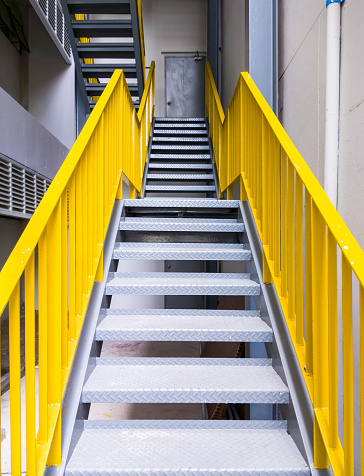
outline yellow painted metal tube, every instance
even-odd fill
[[[288,162],[288,235],[288,315],[291,320],[295,319],[295,217],[294,204],[295,200],[294,171],[292,164]]]
[[[296,341],[298,345],[304,345],[303,328],[303,307],[304,303],[303,294],[304,289],[303,282],[304,277],[303,258],[303,185],[301,179],[296,175],[296,201],[295,214],[296,236],[296,249],[295,253],[296,261]]]
[[[35,442],[36,420],[35,413],[36,409],[35,396],[35,262],[33,254],[30,258],[25,269],[25,324],[25,381],[26,403],[26,459],[27,475],[32,476],[35,474],[36,461],[35,456],[36,447]]]
[[[280,194],[281,202],[280,206],[281,212],[281,295],[283,299],[287,298],[287,231],[287,158],[282,149],[281,150],[281,187]]]
[[[312,200],[306,188],[305,191],[305,314],[306,336],[306,374],[310,376],[313,374],[313,346],[312,313],[312,240],[311,242],[312,234],[311,214],[312,208]]]
[[[9,300],[9,353],[10,387],[10,424],[11,464],[11,474],[17,476],[21,476],[21,402],[20,385],[21,371],[20,348],[20,284],[18,282]]]
[[[352,269],[350,264],[344,256],[342,256],[342,325],[343,329],[342,333],[343,345],[343,386],[344,390],[343,401],[344,439],[344,476],[350,476],[354,475],[354,416],[353,393],[353,342],[352,303]]]
[[[364,474],[364,287],[360,284],[359,291],[359,309],[360,331],[360,443],[361,465],[361,474]]]

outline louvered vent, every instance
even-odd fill
[[[0,214],[6,211],[6,215],[23,216],[28,216],[32,215],[43,197],[50,184],[50,180],[19,164],[14,162],[7,158],[0,156]]]
[[[49,15],[48,14],[48,0],[39,0],[39,4],[45,16]]]
[[[56,0],[48,0],[48,20],[51,25],[53,30],[55,30],[56,26]]]
[[[63,44],[64,26],[64,20],[61,8],[57,2],[57,36],[60,42]]]

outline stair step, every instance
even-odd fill
[[[151,153],[150,158],[150,159],[165,160],[170,160],[174,161],[181,160],[195,161],[210,160],[211,158],[210,154],[159,154]]]
[[[118,58],[122,59],[127,58],[135,58],[135,53],[133,44],[129,43],[78,43],[77,46],[78,53],[80,58]]]
[[[153,272],[133,272],[120,273],[116,272],[114,273],[109,273],[109,280],[106,285],[105,294],[108,295],[214,295],[260,295],[260,285],[250,279],[250,274],[244,273],[175,273]]]
[[[114,72],[114,71],[118,69],[122,69],[126,78],[137,78],[136,71],[136,66],[127,64],[94,64],[90,65],[86,64],[82,64],[81,67],[84,78],[110,78]]]
[[[150,180],[188,180],[186,181],[193,180],[205,181],[208,180],[214,180],[214,175],[212,174],[166,174],[154,173],[152,174],[148,173],[147,175],[147,179]]]
[[[142,218],[127,217],[125,221],[121,221],[119,227],[120,230],[138,231],[185,232],[213,232],[228,233],[245,232],[245,225],[233,219],[209,219],[177,218]]]
[[[272,330],[259,316],[259,311],[235,311],[203,310],[133,309],[106,309],[104,318],[96,329],[96,340],[103,341],[107,340],[122,341],[162,341],[233,342],[271,342],[273,338]]]
[[[192,145],[184,144],[186,145],[176,145],[172,144],[168,145],[156,144],[152,144],[152,151],[155,150],[163,150],[170,151],[177,150],[175,151],[186,150],[207,151],[211,150],[210,149],[209,145],[200,145],[196,144]]]
[[[187,163],[183,164],[169,163],[149,163],[148,168],[149,169],[153,170],[154,169],[175,169],[180,170],[184,169],[191,170],[212,170],[212,165],[210,164],[193,164]]]
[[[185,129],[178,130],[172,129],[162,129],[154,128],[153,137],[156,137],[156,134],[160,135],[164,135],[168,136],[173,134],[180,135],[188,135],[193,136],[198,135],[202,135],[206,136],[207,132],[206,129],[197,129],[193,130]]]
[[[160,207],[167,208],[165,207],[174,208],[235,208],[239,208],[239,201],[235,200],[204,199],[184,198],[147,198],[142,200],[138,199],[128,199],[124,200],[124,207],[136,207],[151,208]]]
[[[287,431],[287,423],[283,421],[198,421],[144,420],[124,421],[87,420],[81,423],[83,429],[74,451],[71,456],[65,472],[66,476],[134,475],[143,476],[259,476],[308,476],[312,474]]]
[[[271,359],[229,358],[156,358],[141,357],[137,358],[95,358],[96,364],[83,388],[81,400],[85,403],[211,403],[288,403],[289,399],[288,389],[271,365]]]
[[[165,122],[176,123],[183,122],[181,123],[196,122],[200,122],[206,123],[206,118],[204,117],[178,117],[174,118],[170,117],[156,117],[155,119],[155,123],[161,123]]]
[[[244,261],[251,260],[251,251],[245,248],[244,245],[238,244],[193,243],[144,243],[122,242],[114,247],[113,255],[113,259],[125,259],[158,260],[223,260]]]
[[[131,20],[72,20],[72,25],[74,36],[78,38],[86,37],[89,38],[99,37],[106,38],[115,37],[124,38],[133,36],[132,25]]]
[[[130,14],[130,0],[67,0],[68,8],[71,14],[96,14],[100,13],[105,14]]]
[[[153,143],[158,144],[156,143],[163,142],[176,142],[180,143],[189,142],[194,142],[199,143],[199,142],[203,143],[208,142],[208,137],[197,137],[194,135],[190,137],[157,137],[153,136],[152,139]]]
[[[85,85],[86,91],[88,95],[101,95],[107,85],[107,83],[85,83]],[[130,94],[135,96],[138,95],[138,88],[137,84],[128,84]]]
[[[205,192],[215,192],[215,186],[196,186],[198,185],[189,186],[179,185],[181,186],[173,185],[146,185],[145,191],[150,192],[161,192],[165,193],[174,192],[185,193],[194,192],[198,193]]]
[[[192,123],[170,123],[163,122],[161,123],[155,123],[154,128],[155,131],[159,132],[159,129],[173,128],[177,130],[187,129],[189,128],[193,129],[193,132],[197,131],[195,130],[203,129],[207,130],[206,125],[206,123],[198,123],[200,122]]]

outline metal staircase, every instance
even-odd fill
[[[193,194],[198,197],[216,197],[216,176],[213,170],[206,118],[155,118],[153,128],[149,165],[147,169],[145,191],[146,196],[152,196],[178,194]]]
[[[204,120],[189,118],[185,120],[158,119],[155,123],[148,174],[147,192],[164,194],[156,198],[124,200],[118,214],[109,274],[104,283],[104,298],[94,332],[94,341],[80,400],[78,415],[65,472],[68,476],[95,475],[287,475],[303,476],[311,474],[308,466],[287,430],[287,422],[281,419],[261,420],[88,420],[90,403],[236,403],[276,408],[272,413],[277,418],[279,408],[286,407],[290,399],[289,390],[274,368],[270,358],[251,358],[248,349],[243,358],[111,357],[100,356],[104,341],[234,342],[257,343],[271,343],[274,338],[267,313],[254,308],[253,301],[261,303],[261,286],[254,272],[254,262],[242,217],[242,208],[240,202],[205,198],[165,197],[166,192],[175,192],[164,184],[149,190],[151,181],[178,181],[182,190],[184,181],[190,181],[192,177],[181,177],[185,169],[194,174],[209,174],[195,180],[214,181]],[[124,309],[115,304],[114,297],[125,295],[186,296],[186,309]],[[183,260],[187,263],[205,262],[205,272],[123,272],[123,260]],[[210,309],[212,302],[205,298],[205,309],[188,309],[188,298],[198,296],[245,296],[245,310]],[[221,261],[238,262],[240,271],[226,273],[208,272],[208,263]],[[180,145],[186,135],[189,143]],[[167,174],[172,168],[178,176]],[[202,192],[194,188],[183,192]],[[203,192],[217,192],[209,188]]]
[[[91,110],[95,106],[97,98],[101,95],[104,90],[108,80],[116,69],[123,69],[134,104],[138,109],[144,86],[144,79],[140,27],[137,0],[62,0],[62,5],[65,12],[65,18],[71,38],[71,44],[76,66],[77,75],[82,94],[88,98],[88,102]],[[78,19],[80,14],[85,19]]]

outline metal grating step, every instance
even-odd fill
[[[83,37],[92,38],[96,37],[109,38],[117,37],[121,38],[132,37],[133,35],[131,20],[72,20],[72,26],[75,37],[79,38]]]
[[[272,330],[259,316],[259,312],[255,311],[178,310],[161,310],[137,309],[126,310],[122,309],[108,309],[104,318],[96,329],[96,340],[102,341],[106,340],[125,341],[190,341],[205,342],[209,341],[222,342],[271,342],[273,338]]]
[[[194,135],[190,137],[177,137],[179,136],[173,137],[158,137],[152,136],[153,146],[159,142],[177,142],[181,143],[186,142],[208,142],[208,137],[197,137]]]
[[[195,192],[199,193],[202,192],[215,192],[215,186],[196,186],[198,185],[191,186],[187,186],[183,185],[179,186],[175,185],[146,185],[145,190],[147,192],[161,192],[165,193],[174,192],[184,193]]]
[[[81,67],[84,78],[110,78],[114,72],[114,71],[118,69],[122,69],[126,78],[137,78],[136,70],[136,66],[131,64],[82,64]]]
[[[194,131],[201,129],[203,129],[207,130],[206,125],[205,123],[169,123],[164,122],[160,123],[155,123],[154,127],[154,131],[158,131],[160,127],[161,129],[166,128],[174,128],[177,130],[192,128],[193,128]]]
[[[202,233],[200,232],[230,233],[243,232],[245,231],[245,227],[243,223],[239,223],[235,220],[223,219],[203,219],[181,218],[137,218],[127,217],[125,221],[121,221],[119,228],[121,230],[136,231],[141,230],[147,231],[194,232]]]
[[[106,285],[105,294],[110,295],[216,295],[260,295],[260,285],[250,279],[250,275],[245,273],[171,273],[155,272],[117,273],[109,273],[109,280]]]
[[[107,83],[85,83],[85,87],[88,94],[89,95],[101,95],[107,85]],[[128,87],[131,95],[137,96],[138,94],[138,88],[137,84],[128,84]]]
[[[152,421],[141,420],[127,421],[86,421],[82,422],[83,430],[69,461],[65,472],[66,476],[104,476],[108,475],[133,476],[299,476],[310,476],[310,471],[286,429],[288,424],[284,421]]]
[[[119,59],[128,58],[135,59],[135,53],[133,44],[129,43],[78,43],[77,46],[78,54],[80,58],[121,58]]]
[[[161,123],[165,122],[176,123],[183,122],[181,123],[194,122],[201,122],[206,123],[206,118],[204,117],[185,117],[187,118],[182,117],[178,117],[174,118],[170,117],[156,117],[155,119],[155,123]]]
[[[195,164],[187,163],[183,164],[169,163],[149,163],[148,168],[149,170],[158,169],[164,169],[166,170],[171,169],[184,170],[182,169],[191,170],[212,170],[212,165],[210,164]]]
[[[130,0],[102,0],[104,1],[96,0],[67,0],[68,8],[71,14],[95,14],[99,13],[104,14],[130,14]]]
[[[185,129],[178,130],[174,129],[162,129],[154,128],[153,135],[154,138],[156,134],[161,135],[166,135],[166,136],[174,134],[179,135],[188,135],[192,136],[201,135],[205,135],[206,137],[207,132],[205,128],[205,130],[197,129],[193,130]]]
[[[239,208],[239,201],[235,200],[204,199],[184,198],[147,198],[142,200],[138,199],[128,199],[124,200],[124,207],[142,207],[144,208],[149,207],[154,208],[158,207],[183,208],[235,208],[235,209]]]
[[[164,150],[169,151],[178,150],[176,151],[182,150],[210,151],[209,145],[179,145],[173,145],[175,144],[168,145],[152,144],[152,151],[155,150]]]
[[[154,358],[141,357],[137,358],[96,358],[96,365],[90,375],[83,388],[81,400],[85,403],[203,403],[288,403],[289,399],[288,389],[271,365],[271,359],[254,359],[246,358],[242,359],[184,358]]]
[[[210,154],[159,154],[151,153],[150,158],[150,159],[165,160],[170,160],[174,161],[181,160],[195,161],[195,160],[199,161],[206,160],[210,160],[211,158]]]
[[[114,248],[113,255],[113,259],[154,260],[222,260],[246,261],[251,259],[251,251],[245,248],[244,245],[238,244],[192,243],[144,243],[122,242]]]
[[[186,181],[193,180],[198,180],[202,181],[211,180],[215,179],[213,174],[197,174],[199,173],[193,174],[165,174],[155,173],[151,174],[147,173],[147,179],[150,180],[188,180]]]

